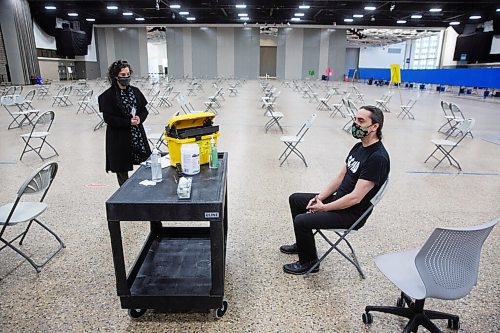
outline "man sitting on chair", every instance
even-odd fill
[[[298,275],[306,273],[318,260],[313,231],[315,229],[348,229],[362,215],[370,205],[370,201],[387,179],[390,169],[390,161],[388,153],[381,141],[384,116],[381,110],[373,106],[363,106],[358,111],[352,126],[352,134],[354,138],[361,140],[350,151],[339,173],[326,187],[321,193],[294,193],[289,198],[290,208],[293,220],[296,243],[292,245],[281,245],[280,251],[287,254],[299,254],[299,261],[284,265],[283,269],[285,273]],[[362,227],[366,221],[366,217],[356,228]],[[319,265],[312,271],[319,272]]]

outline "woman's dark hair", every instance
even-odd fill
[[[129,68],[131,75],[133,71],[129,63],[125,60],[117,60],[111,64],[108,70],[108,80],[112,86],[116,85],[116,76],[117,78],[119,72],[124,68]]]
[[[363,109],[368,111],[371,112],[370,118],[371,116],[372,123],[376,123],[379,124],[376,134],[379,140],[382,140],[382,131],[384,120],[384,116],[382,110],[375,106],[367,105],[368,106],[363,106],[359,109]]]

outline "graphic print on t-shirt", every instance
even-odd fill
[[[356,161],[354,157],[351,154],[348,158],[347,162],[347,166],[352,173],[356,173],[357,169],[358,170],[360,163],[360,161]]]

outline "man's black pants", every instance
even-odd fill
[[[349,228],[357,220],[359,216],[344,210],[310,213],[307,211],[306,207],[310,200],[317,194],[313,193],[295,193],[289,196],[289,202],[292,215],[296,240],[300,263],[305,264],[318,259],[313,231],[316,229],[322,229]],[[325,204],[335,201],[337,198],[333,195],[323,201]],[[358,228],[364,224],[359,223]]]

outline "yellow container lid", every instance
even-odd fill
[[[212,121],[215,117],[215,114],[210,112],[202,112],[198,113],[194,113],[182,115],[175,116],[171,118],[168,124],[167,129],[167,134],[170,129],[174,129],[181,130],[187,128],[198,127],[206,125],[212,125]]]

